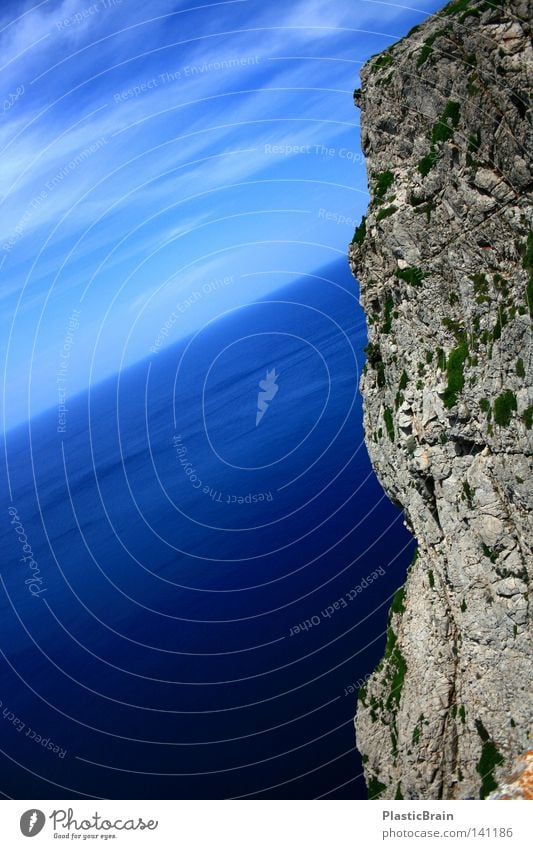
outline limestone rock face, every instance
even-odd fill
[[[457,0],[365,66],[362,72],[362,89],[354,96],[361,109],[362,143],[366,157],[371,204],[350,248],[350,259],[368,321],[369,343],[362,382],[366,441],[373,465],[388,495],[404,509],[406,523],[418,540],[418,554],[391,608],[385,656],[359,696],[356,724],[357,745],[362,753],[370,796],[385,798],[483,798],[491,793],[519,756],[531,747],[532,695],[531,582],[533,364],[531,337],[533,249],[528,151],[533,149],[527,101],[533,70],[528,3],[523,0]]]

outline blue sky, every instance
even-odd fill
[[[299,274],[311,272],[341,257],[367,204],[365,168],[359,145],[358,113],[351,102],[361,64],[441,6],[436,0],[417,0],[415,7],[371,0],[270,0],[238,0],[207,4],[169,0],[46,0],[37,3],[3,2],[0,14],[1,64],[0,187],[0,340],[4,390],[3,423],[8,428],[57,403],[59,390],[67,397],[132,363],[158,352],[228,309],[266,295]]]

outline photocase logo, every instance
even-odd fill
[[[269,404],[273,399],[277,393],[279,388],[276,382],[279,376],[275,369],[267,370],[266,379],[260,381],[259,384],[260,391],[258,395],[256,421],[256,427],[258,426],[268,408]]]
[[[22,814],[20,821],[20,828],[23,835],[27,837],[33,837],[40,833],[44,826],[46,819],[44,813],[37,809],[31,809]]]

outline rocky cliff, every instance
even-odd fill
[[[368,323],[367,361],[362,379],[366,440],[373,465],[388,495],[403,508],[407,524],[419,543],[405,586],[397,591],[391,608],[384,657],[358,698],[356,741],[362,754],[371,798],[484,798],[512,769],[515,759],[530,748],[533,667],[531,634],[532,426],[533,414],[531,324],[533,305],[533,248],[528,157],[532,142],[527,103],[533,64],[526,0],[457,0],[364,66],[355,100],[361,111],[362,143],[366,157],[371,203],[349,249]]]

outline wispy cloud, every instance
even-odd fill
[[[360,62],[401,35],[424,14],[393,4],[360,0],[350,5],[331,0],[270,0],[229,0],[217,3],[126,0],[47,0],[26,7],[17,2],[3,6],[0,34],[3,93],[11,98],[0,128],[0,290],[3,325],[9,330],[18,293],[23,293],[10,343],[17,352],[20,333],[32,334],[44,307],[51,326],[61,326],[65,304],[88,289],[85,333],[98,324],[99,312],[125,280],[129,282],[119,298],[125,308],[116,318],[115,335],[128,332],[126,316],[135,315],[146,297],[161,289],[148,309],[165,311],[176,287],[194,286],[192,270],[204,279],[223,261],[209,255],[247,239],[277,243],[299,241],[309,224],[301,217],[320,201],[333,210],[346,203],[346,191],[366,183],[362,161],[356,170],[341,151],[358,148],[357,117],[351,98]],[[248,271],[254,252],[236,251],[231,260],[236,271]],[[301,251],[303,266],[320,252]],[[172,276],[176,267],[191,269],[181,280]],[[322,159],[313,152],[315,144],[330,151]],[[48,339],[38,365],[43,370],[49,347]],[[301,216],[278,213],[282,209],[301,209]],[[429,11],[440,3],[420,0]]]

